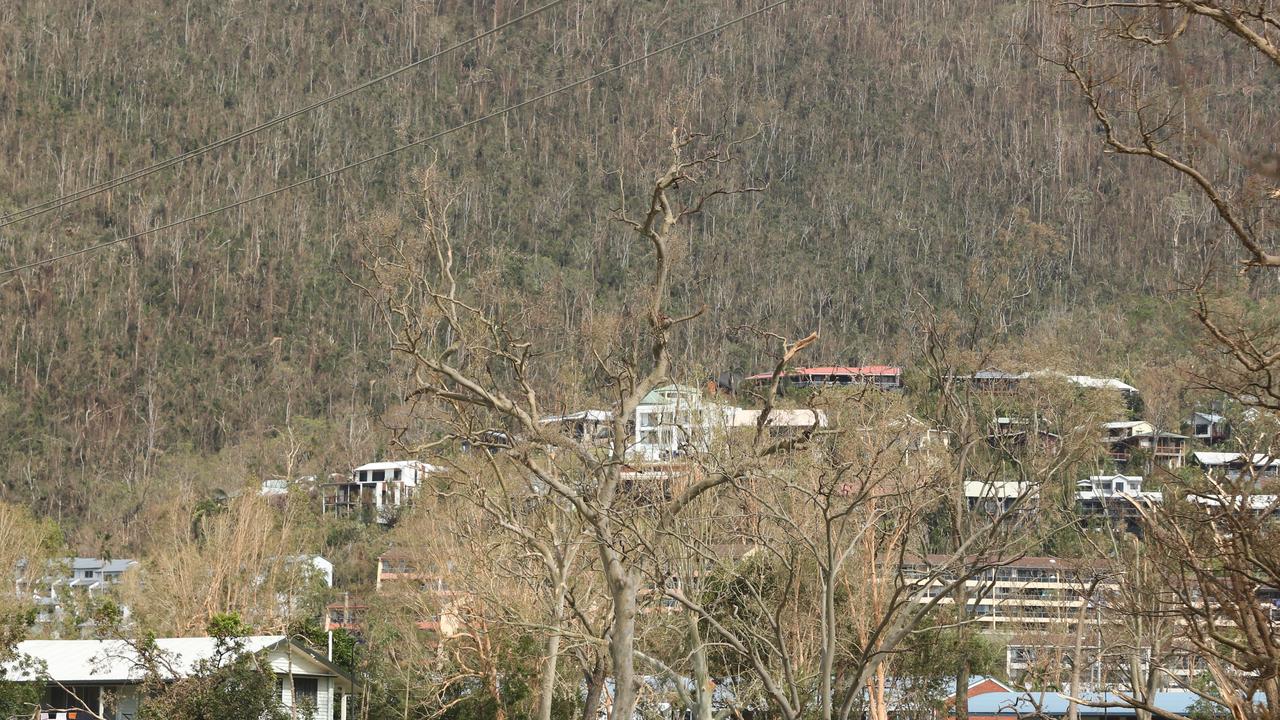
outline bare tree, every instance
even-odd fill
[[[412,363],[409,400],[432,404],[438,421],[449,428],[446,440],[488,447],[513,464],[530,497],[553,497],[580,517],[611,609],[605,637],[615,686],[610,711],[614,718],[632,717],[640,685],[637,667],[636,628],[644,576],[636,533],[667,525],[699,497],[731,482],[737,474],[726,470],[702,475],[645,511],[652,525],[634,523],[637,501],[623,481],[632,443],[630,422],[645,395],[673,376],[670,347],[674,331],[700,314],[700,309],[673,317],[668,309],[673,273],[683,252],[678,233],[685,221],[701,212],[709,198],[742,191],[718,187],[697,192],[699,184],[713,179],[719,167],[729,161],[733,143],[677,131],[672,132],[671,160],[653,183],[639,217],[620,209],[616,218],[649,249],[649,279],[635,291],[638,327],[625,327],[608,347],[590,347],[595,372],[604,379],[611,432],[604,448],[540,421],[548,405],[538,379],[539,350],[520,338],[514,321],[490,311],[497,306],[491,298],[467,297],[466,284],[458,279],[448,224],[450,204],[428,172],[417,241],[402,237],[397,228],[374,239],[374,257],[367,263],[368,293],[375,301],[395,351]],[[791,443],[760,444],[753,455],[762,457],[794,447]]]

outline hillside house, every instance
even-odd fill
[[[845,387],[864,386],[882,390],[899,390],[903,388],[902,369],[898,367],[879,365],[867,366],[840,366],[802,367],[786,371],[780,378],[779,390],[825,387]],[[765,388],[772,382],[773,372],[750,375],[745,379],[748,385]]]
[[[1155,431],[1155,427],[1149,422],[1141,420],[1131,420],[1103,423],[1103,442],[1112,443],[1138,435],[1151,433]]]
[[[612,427],[613,413],[605,410],[585,410],[569,414],[545,417],[538,420],[541,424],[554,426],[563,433],[576,440],[591,443],[600,443],[607,442],[612,433]]]
[[[420,486],[430,474],[443,472],[443,468],[416,461],[371,462],[353,469],[346,480],[325,484],[323,500],[323,514],[356,515],[381,524],[387,523],[398,509],[412,501]]]
[[[1076,616],[1081,605],[1086,603],[1084,592],[1096,570],[1085,562],[1049,557],[1021,557],[1002,562],[993,559],[994,565],[965,582],[969,592],[967,601],[976,626],[1007,633],[1051,628]],[[901,567],[905,581],[922,581],[932,568],[948,562],[952,556],[933,555],[909,560]],[[939,594],[946,583],[946,578],[936,580],[920,589],[916,601],[924,605]],[[955,605],[955,599],[946,597],[938,602],[943,605]]]
[[[343,630],[353,634],[359,634],[363,631],[365,618],[369,610],[369,605],[357,597],[353,597],[350,593],[343,593],[343,599],[326,605],[324,626],[326,631]]]
[[[40,683],[46,687],[42,707],[47,711],[79,709],[106,720],[131,720],[137,715],[142,698],[141,685],[145,678],[143,660],[133,645],[121,640],[34,640],[18,643],[17,650],[20,658],[27,658],[44,663],[45,670],[42,674],[16,664],[5,669],[6,679],[19,682]],[[266,654],[280,686],[280,702],[285,709],[311,709],[316,720],[346,720],[348,716],[348,698],[354,690],[354,678],[328,660],[283,636],[251,636],[240,639],[245,651]],[[224,654],[215,638],[198,637],[194,638],[159,638],[154,641],[165,661],[163,665],[174,680],[187,675],[202,661],[216,661]]]
[[[986,369],[965,375],[951,375],[946,380],[959,390],[967,389],[971,391],[999,395],[1006,395],[1013,394],[1027,377],[1026,373],[1020,374],[1012,374],[997,370]]]
[[[1271,478],[1280,477],[1280,459],[1266,454],[1255,453],[1248,456],[1240,452],[1225,452],[1197,451],[1192,453],[1192,463],[1208,472],[1218,472],[1231,479],[1237,479],[1247,473],[1259,478]]]
[[[729,427],[735,412],[734,408],[706,400],[699,388],[672,384],[656,388],[645,395],[635,410],[635,441],[629,452],[633,459],[645,462],[662,462],[682,457],[690,452],[706,452],[714,437]]]
[[[1029,482],[1021,481],[976,481],[968,480],[963,483],[963,489],[969,509],[992,515],[1009,510],[1017,500],[1025,495],[1032,497],[1036,492]]]
[[[1226,418],[1219,414],[1211,413],[1195,412],[1183,424],[1191,437],[1206,445],[1215,445],[1230,439],[1230,430]]]
[[[74,615],[77,607],[86,605],[89,599],[106,594],[121,581],[125,573],[139,564],[133,559],[110,559],[75,557],[52,562],[49,568],[50,572],[44,578],[27,588],[37,608],[36,623],[56,635],[60,630],[53,626],[61,625]]]
[[[1130,464],[1135,454],[1140,453],[1150,461],[1151,465],[1173,470],[1183,467],[1185,463],[1185,455],[1189,438],[1183,435],[1159,431],[1153,431],[1134,435],[1111,442],[1110,455],[1118,463],[1124,465]]]
[[[393,550],[379,556],[377,563],[375,587],[378,593],[406,590],[426,596],[430,615],[417,618],[417,627],[421,630],[432,632],[444,637],[450,637],[458,633],[462,623],[459,604],[463,601],[464,593],[450,585],[446,577],[441,573],[422,566],[418,558],[406,553]]]

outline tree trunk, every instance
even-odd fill
[[[609,650],[615,687],[611,711],[609,716],[611,720],[632,720],[637,699],[634,647],[637,606],[638,570],[624,569],[618,557],[609,548],[602,548],[614,614],[609,641]]]
[[[582,716],[582,720],[596,720],[605,680],[605,664],[602,657],[597,656],[593,668],[588,672],[583,672],[587,687]]]
[[[553,614],[553,630],[550,635],[547,646],[547,654],[541,678],[538,714],[538,720],[550,720],[552,712],[556,678],[557,678],[559,653],[561,641],[561,627],[564,611],[566,588],[562,577],[561,582],[557,583]]]
[[[711,678],[704,648],[698,627],[698,617],[692,613],[686,613],[688,620],[688,637],[692,662],[694,689],[694,698],[696,707],[692,708],[695,720],[714,720],[713,703],[714,690],[715,686]],[[675,677],[674,682],[680,682],[680,678]]]
[[[968,656],[964,655],[959,661],[956,674],[954,713],[955,720],[968,720],[968,689],[972,667]],[[960,629],[962,635],[966,630]]]

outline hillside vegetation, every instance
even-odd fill
[[[1078,97],[1037,54],[1066,24],[1043,3],[892,0],[850,3],[796,2],[740,26],[522,111],[325,181],[111,249],[0,279],[0,461],[6,497],[57,519],[81,547],[145,548],[156,519],[183,502],[268,475],[337,472],[386,452],[385,416],[400,392],[386,337],[358,286],[368,229],[411,211],[418,170],[432,164],[459,194],[451,213],[459,267],[471,281],[501,288],[551,352],[567,348],[562,328],[598,323],[627,310],[629,277],[645,260],[611,212],[649,184],[675,126],[742,139],[729,181],[764,191],[727,197],[699,217],[687,240],[688,272],[675,279],[677,309],[708,308],[675,348],[685,373],[758,371],[764,357],[734,329],[744,324],[799,336],[820,329],[814,361],[912,363],[918,348],[918,315],[933,307],[956,323],[969,350],[1018,369],[1037,366],[1119,376],[1159,393],[1171,388],[1195,334],[1179,310],[1177,288],[1219,265],[1215,290],[1247,305],[1275,290],[1265,278],[1245,287],[1227,269],[1209,207],[1193,189],[1134,161],[1104,156]],[[0,212],[5,214],[177,155],[421,57],[534,6],[483,1],[154,0],[59,2],[0,3]],[[749,10],[747,3],[705,0],[676,3],[573,1],[499,35],[250,139],[57,212],[0,229],[0,265],[7,267],[153,227],[277,187],[445,129],[651,50]],[[1255,62],[1227,49],[1197,60],[1199,72],[1219,79],[1236,137],[1269,132],[1256,109],[1280,104]]]

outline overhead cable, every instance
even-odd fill
[[[793,0],[775,0],[774,2],[703,31],[538,95],[527,100],[510,105],[461,124],[404,144],[383,152],[268,191],[132,234],[28,263],[0,270],[2,276],[80,256],[199,220],[298,188],[386,158],[502,116],[626,69],[659,55],[695,42],[770,11]]]
[[[568,0],[552,0],[551,2],[418,60],[336,93],[190,151],[94,185],[33,205],[0,218],[0,228],[34,218],[180,164],[226,146],[374,86],[504,30],[562,4]]]

